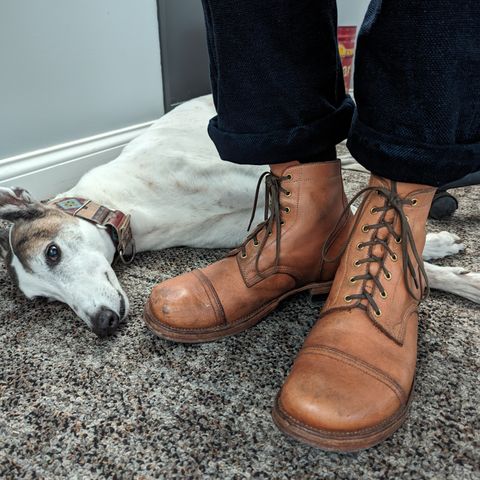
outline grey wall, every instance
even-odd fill
[[[338,12],[338,21],[339,25],[350,26],[356,25],[359,27],[362,22],[370,0],[337,0]]]
[[[159,47],[156,0],[0,0],[0,158],[6,157],[155,119],[163,113],[163,95]]]
[[[162,64],[164,77],[165,109],[169,110],[178,103],[210,92],[209,65],[208,53],[206,46],[206,36],[202,4],[200,0],[158,0],[159,10],[159,20],[161,35]]]

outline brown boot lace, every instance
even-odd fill
[[[289,213],[290,209],[287,207],[282,207],[280,201],[280,194],[290,195],[289,191],[282,187],[281,182],[287,180],[291,180],[291,175],[278,177],[270,172],[264,172],[260,177],[257,184],[253,207],[251,216],[247,231],[250,231],[251,226],[255,218],[260,190],[263,181],[265,178],[265,200],[264,221],[259,224],[247,237],[241,245],[228,255],[234,255],[241,251],[242,258],[247,258],[246,247],[248,243],[253,240],[253,244],[258,248],[255,261],[255,266],[256,272],[260,277],[264,278],[263,274],[259,271],[259,260],[270,235],[272,234],[274,225],[275,225],[275,233],[276,251],[274,265],[278,267],[280,255],[281,227],[284,223],[282,219],[282,212]],[[260,242],[258,236],[263,230],[267,231]]]
[[[362,226],[362,231],[375,231],[370,240],[358,244],[357,248],[361,250],[368,246],[366,257],[356,261],[355,265],[369,264],[366,274],[351,277],[350,281],[354,283],[363,279],[361,291],[356,294],[352,294],[345,297],[346,302],[357,300],[353,307],[358,307],[367,310],[367,306],[360,301],[366,300],[371,306],[377,316],[381,316],[381,310],[372,295],[366,287],[371,281],[378,289],[382,298],[386,298],[387,293],[379,277],[382,271],[387,280],[391,279],[392,275],[384,265],[388,254],[393,262],[399,258],[391,249],[388,244],[389,238],[393,237],[396,243],[401,245],[403,266],[404,282],[410,296],[419,301],[427,297],[429,293],[428,279],[424,268],[422,259],[417,250],[411,229],[403,209],[403,205],[416,205],[416,199],[403,199],[398,195],[396,182],[392,182],[391,189],[375,186],[365,188],[352,198],[346,207],[339,221],[324,246],[323,255],[326,261],[331,262],[337,261],[344,253],[357,227],[369,196],[374,192],[384,199],[384,205],[372,208],[372,213],[383,212],[378,222],[373,224],[366,224]],[[339,232],[339,225],[355,201],[364,193],[368,193],[363,200],[356,214],[356,219],[345,244],[338,255],[334,258],[327,259],[327,253]],[[410,286],[409,277],[412,278],[417,291],[421,286],[425,286],[425,290],[421,292],[418,298]],[[377,245],[381,245],[383,252],[381,256],[373,254],[373,248]],[[400,233],[396,232],[393,225],[398,217],[400,222]],[[377,273],[373,274],[370,267],[375,263],[379,265]],[[411,253],[418,266],[419,276],[412,263]],[[391,220],[387,220],[387,214],[390,210],[395,214]],[[379,235],[380,230],[386,230],[387,234],[383,239]]]

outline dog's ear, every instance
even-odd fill
[[[45,211],[45,207],[40,202],[34,201],[26,190],[19,188],[10,188],[0,187],[0,219],[1,219],[11,222],[15,222],[19,220],[30,220],[44,215]]]
[[[9,232],[7,229],[3,228],[1,229],[0,230],[0,260],[4,260],[6,257],[8,253],[10,248],[9,241]]]

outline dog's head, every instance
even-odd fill
[[[10,228],[0,230],[0,253],[12,278],[27,298],[43,297],[67,303],[79,317],[99,336],[111,335],[128,313],[128,298],[119,283],[111,265],[115,252],[114,246],[106,230],[87,221],[69,215],[52,206],[46,205],[32,199],[28,192],[19,188],[0,188],[0,218],[10,223]]]

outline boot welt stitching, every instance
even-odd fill
[[[193,273],[199,280],[206,291],[207,295],[210,293],[209,297],[211,296],[214,300],[213,304],[213,308],[216,316],[220,323],[224,325],[227,323],[225,313],[223,307],[216,291],[213,285],[210,280],[202,271],[198,270],[194,270]]]
[[[300,354],[316,354],[323,355],[356,368],[366,374],[376,379],[392,390],[399,400],[402,405],[406,403],[408,398],[403,389],[397,382],[384,372],[366,362],[339,350],[330,347],[319,345],[320,346],[308,347],[301,350]]]
[[[284,417],[288,418],[290,422],[308,432],[319,433],[331,438],[335,437],[339,439],[352,437],[362,435],[368,436],[370,434],[376,433],[384,428],[394,423],[404,414],[405,410],[409,407],[409,403],[405,404],[391,416],[376,425],[362,429],[350,431],[342,432],[330,431],[332,430],[318,429],[306,424],[286,412],[278,395],[277,400],[278,409]],[[411,395],[408,400],[411,401]]]

